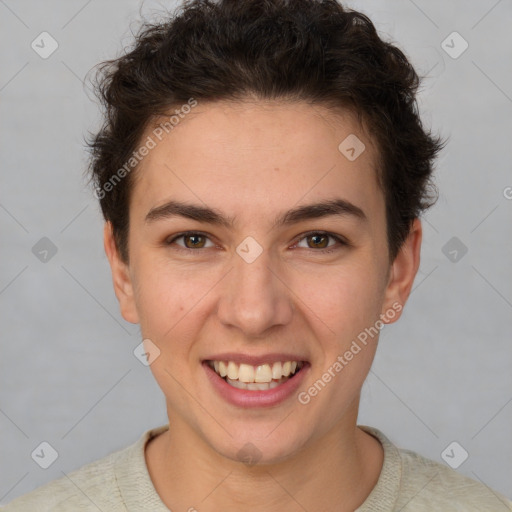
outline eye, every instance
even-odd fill
[[[304,234],[297,245],[299,247],[300,247],[299,243],[305,240],[307,245],[305,248],[309,248],[318,249],[317,252],[328,253],[332,252],[344,246],[349,245],[347,241],[340,237],[331,233],[320,231],[313,231],[308,233]],[[338,244],[337,248],[336,246],[337,244],[328,245],[329,241],[329,238],[335,240]],[[312,241],[312,245],[308,245],[308,241]]]
[[[320,231],[314,231],[303,234],[295,246],[308,249],[314,249],[318,252],[323,253],[330,253],[344,246],[348,246],[350,244],[341,237],[332,233]],[[215,245],[206,234],[199,232],[190,232],[192,231],[179,234],[165,241],[165,245],[169,246],[174,245],[176,250],[189,252],[207,248],[215,247]],[[305,247],[299,245],[305,239],[307,246]],[[334,240],[336,243],[329,245],[329,239]],[[183,240],[183,244],[178,244],[177,240]],[[313,245],[308,245],[310,240]],[[209,241],[210,245],[206,245]]]
[[[184,245],[177,244],[178,250],[191,251],[215,246],[210,240],[211,245],[206,247],[206,241],[210,239],[204,234],[200,232],[186,232],[178,235],[171,239],[166,240],[165,245],[173,245],[178,239],[183,239]]]

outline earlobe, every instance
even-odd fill
[[[401,316],[401,312],[410,294],[415,277],[419,268],[422,236],[422,228],[420,220],[417,217],[413,222],[409,233],[392,264],[390,269],[389,278],[385,293],[385,297],[381,314],[384,318],[381,317],[385,323],[393,323]],[[385,313],[394,310],[392,316]],[[394,312],[398,312],[397,316]]]
[[[134,293],[134,289],[128,266],[120,257],[117,248],[114,237],[111,223],[107,221],[104,226],[104,249],[110,264],[114,289],[115,293],[120,305],[121,314],[125,320],[131,323],[139,323],[135,302]]]

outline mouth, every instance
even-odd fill
[[[205,363],[222,379],[232,387],[242,390],[255,391],[267,391],[278,387],[295,378],[296,375],[300,373],[308,363],[304,361],[290,360],[271,362],[256,365],[252,365],[243,363],[240,364],[233,361],[211,360],[206,360]]]

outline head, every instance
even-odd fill
[[[349,418],[355,421],[360,390],[372,363],[381,326],[399,319],[418,268],[421,243],[420,213],[435,202],[431,177],[433,160],[443,144],[422,127],[415,98],[420,80],[401,50],[379,38],[370,19],[331,0],[189,1],[170,19],[141,29],[130,52],[101,66],[98,89],[106,109],[104,127],[91,139],[91,173],[105,220],[105,247],[112,269],[114,286],[125,320],[140,324],[142,335],[158,353],[150,367],[165,395],[169,414],[195,434],[206,448],[233,460],[247,441],[259,447],[264,463],[286,458],[306,448]],[[280,406],[242,407],[222,398],[212,386],[208,363],[213,360],[240,357],[259,363],[261,358],[304,361],[300,386]]]

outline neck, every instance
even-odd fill
[[[293,511],[322,510],[353,511],[362,504],[378,481],[383,461],[383,450],[379,441],[356,427],[357,407],[355,412],[346,417],[322,437],[311,441],[298,453],[291,458],[278,463],[249,465],[223,457],[215,451],[187,425],[173,418],[170,429],[149,442],[146,447],[146,460],[151,478],[158,494],[166,506],[172,510],[199,510],[203,512],[223,511],[228,512],[246,510],[253,512],[282,512],[283,508]]]

